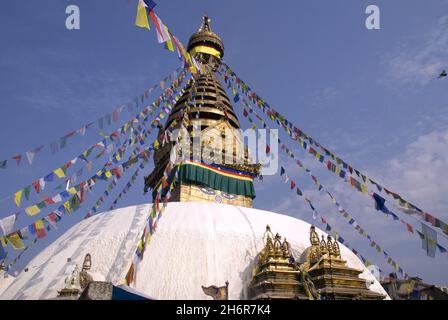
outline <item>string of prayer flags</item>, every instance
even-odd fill
[[[350,174],[354,173],[366,183],[369,183],[375,186],[379,192],[384,192],[396,201],[400,210],[407,214],[413,215],[417,215],[421,221],[428,222],[434,227],[438,228],[446,235],[448,235],[448,224],[440,219],[430,214],[425,212],[405,199],[400,195],[386,188],[344,161],[319,143],[314,139],[300,129],[296,127],[275,109],[271,107],[253,91],[245,83],[242,79],[237,76],[233,70],[226,64],[222,62],[221,66],[220,75],[224,74],[224,81],[228,83],[232,82],[236,84],[237,88],[248,97],[250,101],[256,105],[273,121],[280,125],[288,134],[294,140],[298,140],[303,148],[307,150],[309,153],[313,153],[318,160],[323,163],[325,162],[325,155],[316,153],[314,149],[310,149],[311,145],[318,147],[326,155],[330,157],[335,161],[337,166],[342,166],[341,171],[332,171],[338,176],[345,176],[347,169]],[[367,193],[367,187],[352,177],[351,176],[350,182],[352,186],[362,193]],[[306,148],[307,144],[304,140],[308,141],[310,145]]]
[[[448,226],[440,220],[430,215],[417,210],[404,200],[397,194],[390,191],[382,187],[375,183],[379,191],[383,190],[395,198],[399,203],[399,209],[408,214],[418,214],[421,220],[428,222],[432,225],[438,227],[443,230],[448,230]],[[343,169],[332,169],[336,167],[328,164],[332,161],[327,160],[326,168],[333,172],[347,183],[360,192],[366,195],[369,195],[366,185],[360,182],[353,177],[347,178],[346,173]],[[275,114],[265,102],[254,93],[247,94],[247,95],[253,103],[257,105],[265,114],[270,115],[272,120],[276,120],[271,116]],[[290,134],[291,138],[299,141],[303,149],[317,158],[316,151],[309,145],[298,135],[294,136]],[[349,173],[355,171],[358,176],[362,177],[363,181],[369,180],[366,176],[362,175],[359,171],[348,166]],[[281,122],[277,121],[286,131],[290,133],[287,128],[293,125],[287,121]],[[228,76],[223,78],[235,82],[235,80],[231,77]],[[398,217],[394,214],[394,220],[399,221]],[[320,154],[319,156],[319,160],[324,160]],[[239,83],[242,83],[241,78]],[[325,161],[319,161],[323,163]]]
[[[59,203],[63,201],[73,195],[81,191],[81,195],[83,190],[86,185],[90,185],[90,182],[95,179],[102,175],[102,173],[107,169],[105,164],[102,169],[98,171],[95,175],[75,186],[63,191],[56,195],[51,198],[47,198],[39,203],[28,207],[24,210],[28,215],[33,216],[37,214],[44,208],[48,205]],[[110,177],[113,174],[117,176],[121,174],[121,167],[117,167],[110,170],[111,171],[106,171],[106,177]],[[115,158],[117,153],[122,152],[121,147],[115,154],[110,157]],[[127,141],[126,139],[122,147],[125,149],[127,146]],[[108,172],[111,175],[107,175]]]
[[[92,121],[78,129],[70,132],[63,136],[49,143],[51,154],[55,154],[66,147],[68,139],[73,137],[77,134],[81,136],[85,136],[86,130],[92,127],[94,123]],[[97,120],[99,128],[103,128],[105,119],[110,124],[112,120],[117,121],[119,115],[127,105],[129,113],[134,110],[134,106],[138,106],[139,98],[133,99],[134,103],[130,102],[114,109],[112,114],[107,114]],[[46,145],[42,145],[24,153],[30,165],[32,165],[36,156]],[[187,70],[184,70],[180,67],[174,71],[176,74],[180,73],[178,79],[173,81],[173,87],[178,88],[178,81],[181,83],[186,75]],[[158,87],[158,83],[141,93],[139,96],[142,103],[144,98],[148,98],[150,93]],[[16,164],[20,166],[23,155],[19,154],[12,157]],[[4,169],[8,168],[8,160],[0,160],[0,168]]]
[[[353,226],[358,233],[369,240],[372,247],[374,243],[378,247],[377,251],[381,253],[386,253],[382,248],[371,239],[370,235],[358,224],[338,202],[334,196],[324,187],[308,168],[303,165],[298,159],[296,163],[299,167],[308,173],[314,183],[314,185],[319,191],[324,190],[325,194],[329,196],[332,202],[337,208],[338,213],[342,215],[348,222],[349,224]],[[292,190],[296,189],[296,194],[304,198],[303,199],[309,206],[313,213],[313,219],[317,218],[318,214],[315,208],[310,199],[306,197],[300,189],[296,187],[295,181],[291,180],[290,189]],[[295,155],[278,139],[278,142],[281,147],[279,148],[284,151],[290,158],[295,159]],[[280,171],[280,177],[284,176],[284,181],[287,182],[289,178],[283,166],[281,166]],[[249,104],[243,99],[243,108],[245,110],[244,106],[247,106],[250,110],[251,113],[257,115],[257,114]],[[328,225],[323,217],[321,218],[327,228],[327,232],[331,230],[331,226]]]
[[[134,282],[138,268],[139,261],[143,259],[144,252],[152,236],[157,229],[157,225],[170,198],[173,190],[178,178],[178,174],[177,167],[172,166],[171,162],[168,162],[164,170],[161,180],[155,188],[153,195],[153,204],[151,208],[145,225],[138,242],[128,271],[124,279],[126,284],[129,285]],[[176,170],[173,178],[168,185],[168,177],[172,177],[172,170]],[[177,138],[176,144],[180,142],[181,136]],[[163,205],[160,207],[160,199],[163,199]]]
[[[171,39],[169,35],[165,26],[161,20],[156,14],[153,10],[149,10],[149,15],[156,28],[158,41],[159,43],[163,43]]]
[[[113,210],[117,204],[120,199],[121,199],[123,195],[127,193],[133,185],[140,172],[140,170],[143,170],[148,161],[147,160],[143,160],[145,161],[142,161],[139,167],[134,173],[131,178],[116,198],[112,203],[112,204],[109,208],[109,210]]]
[[[157,36],[158,43],[163,43],[166,49],[170,51],[174,51],[174,47],[176,47],[178,58],[183,61],[183,68],[189,68],[193,75],[197,75],[201,68],[195,65],[195,61],[185,49],[181,42],[171,33],[169,29],[162,21],[154,11],[156,4],[153,0],[139,0],[136,19],[136,26],[150,30],[149,19],[151,20],[155,27]]]
[[[333,230],[336,239],[343,244],[349,248],[368,266],[366,263],[368,260],[363,257],[358,251],[350,247],[350,245],[344,239],[340,237],[338,232],[331,226],[323,216],[318,213],[315,207],[310,199],[304,195],[303,191],[297,192],[297,194],[300,195],[304,201],[308,204],[311,209],[313,213],[313,219],[321,218],[320,220],[322,224],[326,226],[325,230],[329,232],[329,231]],[[403,269],[395,260],[391,258],[389,254],[380,247],[355,221],[352,217],[349,219],[353,222],[349,223],[354,226],[358,231],[358,233],[364,236],[370,240],[371,246],[375,246],[378,253],[383,253],[385,259],[387,263],[406,278],[408,277],[407,273]],[[284,176],[286,177],[288,176],[284,168],[283,167]]]
[[[435,254],[435,249],[438,248],[441,253],[446,253],[446,249],[437,242],[437,232],[425,224],[421,222],[422,228],[425,232],[419,232],[417,229],[417,235],[421,238],[423,243],[432,244],[431,249],[432,250],[428,250],[428,247],[423,246],[423,248],[427,253],[427,255],[434,258]],[[412,225],[401,219],[393,212],[387,208],[385,204],[386,200],[382,197],[376,193],[372,193],[372,198],[374,201],[375,209],[384,213],[391,216],[395,221],[400,221],[405,227],[408,232],[415,235]]]
[[[335,197],[321,184],[308,168],[307,168],[297,159],[297,165],[303,169],[309,174],[318,190],[324,190],[327,195],[331,198],[333,204],[338,208],[338,212],[357,230],[359,234],[366,238],[371,242],[371,246],[376,248],[379,253],[384,253],[387,258],[388,256],[386,252],[376,243],[371,238],[367,232],[357,223],[337,201]],[[408,223],[401,219],[384,205],[385,200],[374,192],[372,196],[375,201],[375,208],[393,217],[394,220],[402,222],[405,226],[407,231],[414,234],[412,226]],[[367,192],[367,187],[352,177],[349,179],[345,179],[345,181],[362,193],[369,195]],[[327,169],[336,173],[343,179],[345,176],[345,171],[342,170],[330,161],[327,161]],[[306,145],[306,142],[302,142],[302,146],[317,158],[321,157],[319,153],[314,149]],[[294,154],[284,145],[282,145],[280,139],[277,140],[281,146],[281,149],[291,158],[295,158]],[[243,99],[243,112],[246,111],[245,106],[249,109],[251,113],[255,114],[260,121],[260,118],[250,105]],[[436,243],[437,248],[441,247],[440,253],[445,249],[440,245]],[[285,172],[282,166],[280,174],[282,176]],[[265,128],[269,128],[262,122]],[[250,116],[248,121],[252,122]],[[311,205],[309,206],[313,209]]]
[[[97,213],[100,206],[103,203],[110,192],[116,185],[115,179],[108,187],[104,192],[104,195],[99,198],[95,204],[89,211],[84,218],[88,218]],[[109,209],[112,210],[117,203],[120,198],[124,194],[129,190],[139,173],[138,169],[134,174],[130,181],[126,184],[125,188],[120,193],[114,201]],[[140,169],[144,170],[143,169],[147,162],[148,158],[144,158],[144,161],[140,164]],[[156,149],[156,145],[157,140],[155,140],[149,150]],[[177,125],[173,122],[167,130],[168,132]],[[173,104],[179,100],[181,96],[180,94],[175,98],[173,100]],[[166,112],[170,112],[173,105],[168,105]],[[145,138],[151,133],[149,129],[149,132],[145,132]]]
[[[148,120],[148,115],[152,115],[160,106],[164,106],[159,102],[163,101],[167,103],[171,100],[173,95],[176,93],[180,83],[184,81],[187,72],[184,69],[179,75],[179,77],[175,80],[173,82],[167,90],[163,91],[152,105],[146,107],[134,117],[101,141],[94,144],[72,160],[67,162],[65,165],[54,170],[48,174],[36,180],[31,184],[36,192],[39,193],[43,190],[46,182],[51,182],[56,178],[62,179],[66,177],[66,170],[74,164],[75,164],[78,159],[83,160],[88,168],[92,166],[87,159],[91,153],[96,148],[105,149],[103,148],[108,148],[110,141],[111,143],[118,139],[120,134],[124,134],[129,130],[133,130],[133,126],[137,126],[140,121],[144,122]],[[14,194],[14,202],[17,207],[20,207],[22,202],[22,194],[24,193],[27,200],[29,199],[31,185],[28,185]],[[40,210],[39,208],[33,207],[28,210],[30,214],[37,214]],[[120,159],[120,154],[116,154],[116,158]],[[8,198],[3,199],[7,200]]]
[[[50,224],[55,229],[57,228],[56,224],[61,220],[63,213],[68,214],[78,210],[82,203],[86,201],[86,189],[91,189],[92,185],[88,182],[82,184],[82,188],[78,190],[77,188],[72,192],[67,192],[74,195],[66,201],[59,208],[43,218],[38,220],[26,227],[9,234],[6,236],[0,238],[3,244],[10,243],[14,250],[25,249],[25,246],[22,240],[28,239],[29,234],[35,235],[37,240],[46,237],[46,231],[50,231]],[[145,150],[141,151],[139,146],[137,146],[138,152],[133,152],[127,161],[121,165],[123,172],[132,167],[133,164],[143,158],[147,163],[148,159],[147,151]],[[117,180],[121,178],[121,176],[114,176]],[[141,158],[141,154],[145,154],[145,156]]]

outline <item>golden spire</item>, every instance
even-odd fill
[[[211,32],[211,30],[210,26],[211,20],[206,13],[202,18],[203,20],[202,24],[199,29],[198,32],[206,31]]]
[[[205,14],[202,18],[202,22],[197,33],[193,34],[190,38],[188,43],[187,50],[192,56],[194,56],[199,53],[214,57],[214,58],[221,59],[224,54],[224,45],[222,39],[215,33],[211,29],[211,22],[210,18]]]

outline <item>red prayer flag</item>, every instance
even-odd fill
[[[48,198],[44,199],[44,201],[47,205],[51,205],[55,203],[52,199],[53,198]]]

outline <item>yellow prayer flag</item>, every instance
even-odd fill
[[[59,168],[53,171],[58,177],[58,178],[62,178],[65,177],[65,172],[61,169],[63,168]]]
[[[141,251],[143,248],[143,243],[141,239],[138,241],[138,249]]]
[[[19,207],[21,203],[21,199],[23,191],[24,190],[20,190],[16,192],[14,196],[14,201],[16,205],[17,206]]]
[[[15,233],[8,236],[7,237],[7,241],[10,243],[14,250],[24,249],[25,247],[24,243],[22,241],[17,233]]]
[[[37,214],[41,211],[39,207],[36,205],[32,205],[34,206],[31,206],[25,209],[26,213],[30,216],[33,216]]]
[[[112,175],[110,171],[106,171],[105,174],[106,178],[109,179]]]
[[[44,229],[44,224],[42,220],[37,220],[39,221],[36,221],[34,225],[36,226],[34,227],[38,230],[40,230]]]
[[[361,189],[362,193],[367,193],[367,187],[365,185],[361,185]]]
[[[0,242],[2,246],[2,247],[6,247],[7,243],[6,238],[4,237],[0,237]]]
[[[73,187],[69,189],[68,188],[68,192],[73,195],[74,194],[78,193],[77,192],[77,190]]]
[[[136,26],[148,29],[149,31],[150,29],[150,27],[148,19],[148,15],[146,10],[146,6],[142,0],[139,0],[137,13],[136,20],[135,22]]]
[[[166,32],[166,34],[170,35],[170,39],[169,39],[165,42],[165,46],[168,50],[173,52],[174,51],[174,47],[173,43],[171,39],[171,36],[167,27],[168,26],[163,25],[164,28]]]
[[[64,206],[68,213],[72,212],[71,211],[70,208],[70,204],[68,200],[67,202],[64,203]]]

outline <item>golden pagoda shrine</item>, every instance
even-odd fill
[[[357,299],[368,300],[383,299],[384,296],[369,290],[366,285],[366,281],[360,278],[361,270],[348,267],[345,261],[342,259],[339,247],[338,242],[332,240],[331,236],[327,235],[327,240],[325,240],[323,234],[320,242],[314,226],[310,228],[310,238],[311,246],[302,253],[301,260],[304,261],[302,268],[302,272],[306,272],[309,276],[320,295],[324,296],[328,299],[342,300],[347,299]]]
[[[258,260],[256,266],[253,271],[253,278],[249,286],[249,298],[258,300],[271,299],[308,299],[304,292],[303,286],[299,280],[299,271],[291,260],[290,245],[284,238],[283,243],[279,234],[273,235],[268,224],[263,239],[265,246],[258,256]]]

